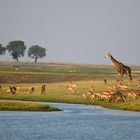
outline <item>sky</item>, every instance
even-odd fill
[[[47,49],[46,53],[46,57],[39,60],[46,62],[64,62],[96,64],[111,64],[111,60],[103,58],[107,52],[111,52],[114,57],[125,64],[140,64],[140,7],[140,0],[0,0],[0,43],[5,47],[10,41],[19,40],[23,40],[28,48],[33,45],[38,45]],[[0,60],[4,60],[8,61],[13,59],[7,54],[4,56],[0,56]],[[33,61],[31,58],[27,57],[27,53],[24,58],[18,59],[21,61]]]

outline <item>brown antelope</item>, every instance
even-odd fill
[[[101,92],[100,95],[98,95],[100,99],[102,99],[105,100],[103,99],[109,100],[110,94],[110,92],[104,91],[106,92]]]
[[[90,100],[94,101],[93,100],[95,101],[96,97],[94,96],[96,96],[92,91],[88,91],[84,93],[82,93],[82,98],[86,100],[92,99]]]
[[[140,84],[138,84],[137,87],[140,88]]]
[[[76,89],[71,87],[68,87],[67,90],[71,92],[76,92]]]
[[[28,87],[19,88],[18,91],[23,92],[30,93],[30,94],[34,92],[35,88],[32,86]]]
[[[123,102],[124,103],[125,102],[123,97],[119,95],[120,96],[116,96],[116,100],[119,102]]]
[[[8,93],[10,93],[15,94],[16,92],[16,87],[14,86],[11,87],[11,86],[8,87],[10,88],[5,91]]]
[[[140,95],[138,92],[134,91],[129,91],[131,92],[127,92],[127,97],[130,98],[138,99],[138,98]]]
[[[85,101],[86,100],[88,99],[86,93],[82,93],[82,97]]]
[[[19,90],[21,89],[21,86],[16,86],[16,89]]]
[[[29,87],[28,91],[30,94],[34,92],[35,88],[31,86],[32,87]]]
[[[121,95],[118,91],[113,93],[112,93],[110,97],[109,98],[109,102],[113,101],[122,102],[124,103],[125,102],[123,96],[124,95]]]
[[[74,84],[70,83],[69,85],[68,83],[67,90],[71,92],[76,92],[77,90],[77,84]]]
[[[118,81],[118,83],[117,87],[121,89],[122,90],[123,90],[127,91],[129,87],[130,86],[124,85]]]
[[[92,94],[91,97],[90,97],[93,102],[95,102],[97,97],[96,94]]]
[[[95,93],[95,89],[94,86],[89,86],[88,89],[90,91],[94,91]]]
[[[108,91],[113,92],[111,91],[116,91],[116,86],[114,85],[109,85],[106,79],[104,79],[104,83],[106,84],[107,88]]]

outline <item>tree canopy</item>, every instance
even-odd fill
[[[38,45],[34,45],[30,47],[28,51],[28,56],[35,59],[35,64],[39,58],[44,58],[42,57],[46,56],[46,49],[42,47],[41,47]]]
[[[5,47],[2,46],[2,44],[0,44],[0,55],[4,55],[5,53]]]
[[[16,59],[18,62],[18,58],[21,57],[23,57],[25,53],[26,47],[24,43],[24,41],[10,41],[8,45],[7,44],[6,49],[9,51],[10,55],[14,58],[12,59]]]

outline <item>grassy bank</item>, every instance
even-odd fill
[[[50,105],[44,104],[35,103],[27,102],[23,102],[9,101],[0,101],[0,110],[7,111],[61,111],[60,109],[53,107],[48,106]]]
[[[133,100],[129,101],[128,100],[124,103],[108,103],[107,101],[101,102],[96,102],[95,105],[99,105],[105,108],[114,109],[125,110],[132,111],[136,111],[140,112],[140,101],[139,100],[135,100],[131,101]]]
[[[97,80],[98,81],[77,81],[73,83],[76,83],[78,86],[77,91],[76,93],[68,92],[66,88],[69,83],[70,82],[51,83],[47,83],[46,86],[47,91],[46,89],[47,94],[43,95],[41,95],[40,91],[40,87],[46,83],[39,84],[41,83],[31,84],[10,84],[13,85],[18,86],[22,86],[22,88],[26,88],[30,86],[34,86],[35,90],[35,92],[31,94],[30,94],[26,92],[22,92],[18,91],[16,94],[4,93],[1,92],[0,95],[0,99],[15,100],[31,101],[50,102],[66,103],[83,104],[88,104],[99,105],[108,108],[115,109],[119,109],[135,111],[140,111],[140,100],[131,99],[127,99],[126,98],[125,103],[117,103],[119,102],[110,103],[107,101],[101,101],[93,102],[90,100],[86,100],[82,99],[81,94],[86,91],[87,91],[89,86],[94,86],[96,91],[98,92],[107,90],[107,87],[101,79],[101,81]],[[114,84],[116,84],[116,81],[114,81],[110,80],[109,82],[108,80],[109,85]],[[9,84],[2,84],[3,89],[4,88],[7,88]],[[134,85],[138,83],[136,80],[133,84]],[[133,91],[133,87],[132,85],[132,89]]]

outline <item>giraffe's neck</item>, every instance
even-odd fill
[[[121,63],[118,61],[112,56],[110,56],[110,58],[113,64],[117,67],[119,67]]]

